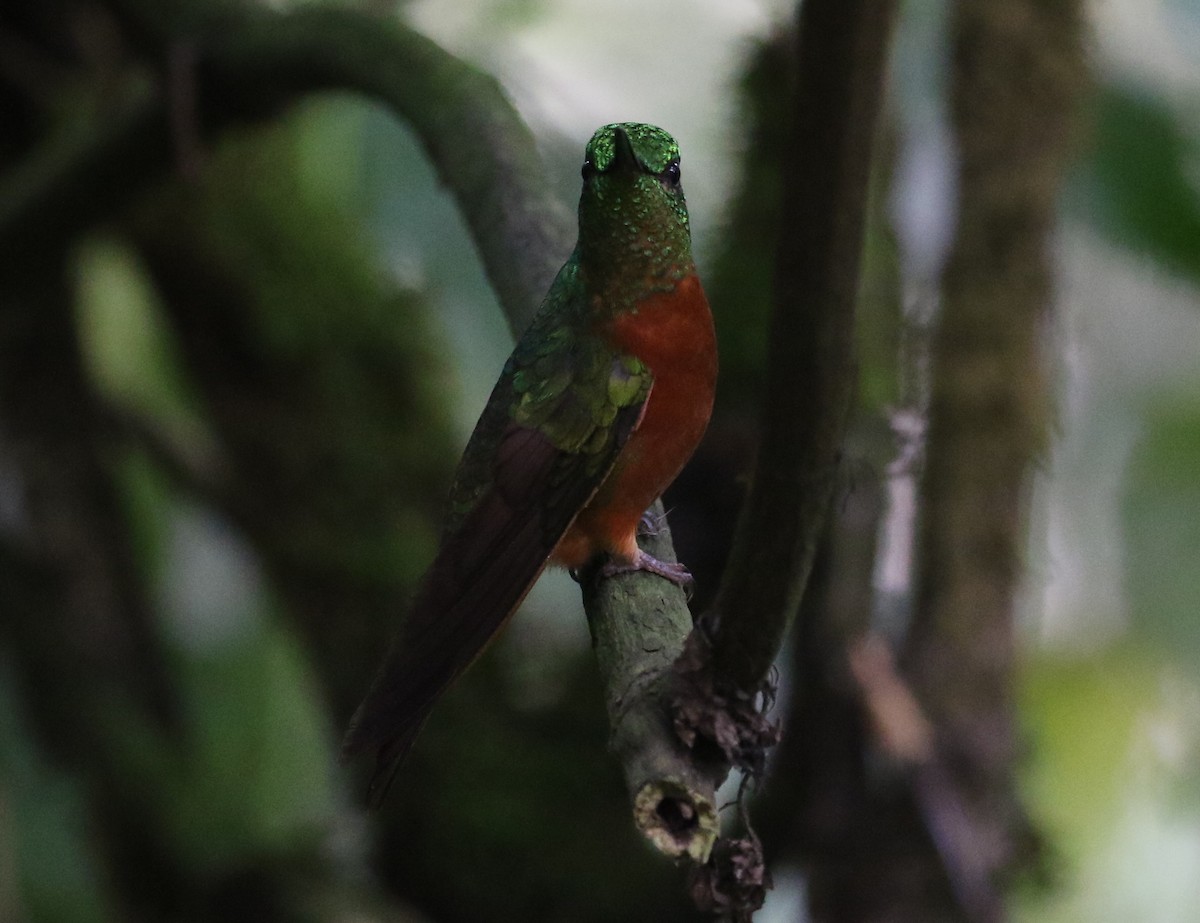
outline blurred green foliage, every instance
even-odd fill
[[[1022,895],[1015,918],[1030,923],[1073,923],[1081,918],[1099,923],[1116,923],[1133,918],[1157,921],[1192,920],[1200,908],[1192,874],[1200,853],[1195,836],[1200,777],[1189,757],[1200,728],[1200,687],[1191,669],[1164,664],[1161,648],[1124,642],[1087,657],[1045,657],[1023,675],[1021,702],[1031,752],[1022,777],[1052,848],[1051,889]]]
[[[1127,582],[1131,616],[1139,633],[1155,640],[1180,661],[1194,663],[1200,652],[1200,569],[1196,562],[1200,551],[1200,394],[1187,401],[1179,394],[1152,407],[1146,418],[1144,435],[1135,450],[1128,472],[1124,500]]]
[[[452,454],[447,394],[453,390],[421,297],[387,279],[359,218],[346,209],[348,169],[313,171],[309,143],[329,148],[330,129],[355,126],[324,109],[309,109],[271,128],[237,133],[204,152],[199,175],[165,180],[121,222],[79,246],[72,260],[79,342],[87,373],[120,435],[111,440],[109,464],[141,586],[156,614],[177,707],[175,730],[167,734],[118,700],[100,699],[109,764],[139,816],[128,818],[153,844],[158,882],[143,889],[160,907],[200,918],[213,908],[228,906],[228,920],[259,910],[269,919],[299,913],[295,888],[279,883],[320,867],[345,805],[344,787],[333,771],[338,733],[404,597],[431,547]],[[53,773],[15,720],[3,729],[4,794],[19,805],[0,822],[0,837],[17,852],[19,877],[13,896],[29,920],[116,920],[126,916],[114,887],[130,870],[88,830],[97,825],[86,775]],[[333,888],[337,865],[309,880]]]
[[[1169,106],[1165,98],[1114,83],[1102,83],[1093,100],[1089,154],[1079,175],[1085,189],[1076,198],[1076,208],[1119,244],[1144,253],[1167,268],[1200,283],[1200,188],[1196,176],[1196,165],[1200,152],[1200,129]]]
[[[0,777],[3,781],[3,798],[0,809],[0,843],[3,847],[4,870],[0,873],[0,913],[11,920],[57,921],[61,923],[101,923],[117,919],[105,888],[101,864],[89,846],[86,798],[77,782],[45,759],[34,742],[31,730],[21,719],[23,708],[6,664],[0,667]]]
[[[1175,885],[1181,876],[1194,881],[1200,854],[1193,845],[1200,822],[1200,777],[1194,757],[1200,744],[1200,689],[1193,666],[1200,656],[1200,569],[1200,375],[1200,342],[1194,343],[1195,369],[1143,365],[1155,355],[1147,346],[1183,322],[1164,310],[1150,281],[1122,288],[1120,292],[1144,292],[1146,300],[1119,306],[1137,321],[1127,328],[1142,338],[1112,355],[1098,351],[1080,372],[1088,385],[1120,396],[1097,407],[1097,418],[1078,422],[1099,439],[1129,439],[1114,419],[1130,414],[1136,427],[1120,477],[1117,499],[1122,600],[1114,600],[1128,623],[1112,640],[1092,636],[1088,612],[1068,612],[1078,650],[1033,650],[1022,681],[1021,710],[1029,734],[1030,756],[1023,776],[1056,856],[1054,890],[1022,901],[1019,919],[1033,921],[1185,920],[1200,911],[1193,889]],[[1067,189],[1065,214],[1135,256],[1123,270],[1140,267],[1148,279],[1176,276],[1200,284],[1200,190],[1195,171],[1200,133],[1187,108],[1170,102],[1168,93],[1101,78],[1092,99],[1090,124],[1073,181]],[[1068,323],[1086,331],[1105,316],[1084,304]],[[1096,496],[1097,509],[1109,498]]]

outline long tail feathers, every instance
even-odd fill
[[[640,420],[645,399],[621,408],[608,433],[609,439],[602,453],[565,452],[540,430],[511,424],[496,443],[491,485],[445,541],[420,586],[410,613],[369,693],[355,715],[342,745],[343,760],[372,749],[378,759],[370,790],[373,803],[382,800],[398,766],[411,747],[435,702],[474,660],[509,619],[539,575],[556,545],[609,471],[620,448]]]
[[[443,546],[421,584],[410,613],[371,688],[353,718],[342,745],[343,762],[369,749],[376,753],[376,769],[371,782],[370,799],[375,806],[383,800],[398,767],[411,748],[433,705],[507,622],[541,572],[561,529],[548,536],[537,517],[517,517],[503,498],[495,493],[485,498]]]

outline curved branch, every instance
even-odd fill
[[[353,10],[309,6],[281,14],[253,7],[239,7],[235,17],[227,7],[204,0],[113,0],[111,5],[141,48],[156,60],[166,60],[176,48],[187,47],[198,85],[196,113],[168,111],[179,101],[136,87],[117,111],[80,134],[84,140],[52,140],[0,183],[0,246],[61,247],[90,226],[115,214],[133,194],[172,167],[171,124],[190,117],[199,118],[198,135],[210,136],[235,123],[266,118],[315,91],[354,91],[379,101],[411,125],[467,221],[494,290],[515,329],[523,330],[568,252],[574,236],[569,211],[548,191],[533,138],[495,79],[457,59],[420,34],[393,20],[377,19]],[[186,33],[172,32],[180,23],[190,24]]]
[[[333,87],[356,91],[385,103],[414,130],[426,148],[429,158],[466,220],[490,282],[514,330],[519,334],[532,316],[575,240],[572,216],[548,188],[532,134],[508,100],[497,80],[444,51],[432,41],[392,19],[375,19],[345,9],[312,7],[277,16],[255,17],[201,57],[223,94],[253,106],[258,102],[248,91],[263,94],[261,103],[269,109],[279,99]]]

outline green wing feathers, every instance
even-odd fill
[[[649,371],[635,358],[616,353],[582,324],[571,323],[571,299],[562,300],[562,274],[551,296],[513,353],[468,444],[452,490],[447,526],[436,558],[419,585],[409,615],[371,689],[353,719],[342,748],[345,758],[370,749],[378,756],[371,800],[378,802],[436,700],[473,661],[514,612],[542,570],[557,543],[603,481],[640,419],[652,382]]]

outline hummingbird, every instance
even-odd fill
[[[344,761],[369,750],[377,757],[369,798],[378,805],[436,701],[501,630],[547,565],[563,566],[582,579],[645,570],[686,588],[692,579],[684,566],[658,560],[638,547],[637,532],[646,510],[674,480],[699,443],[711,415],[717,375],[717,348],[712,316],[693,261],[689,217],[682,188],[678,144],[665,130],[648,124],[622,123],[599,127],[585,148],[576,247],[557,275],[533,320],[509,357],[468,442],[451,488],[446,519],[436,557],[419,583],[409,613],[367,695],[352,719],[341,750]]]

